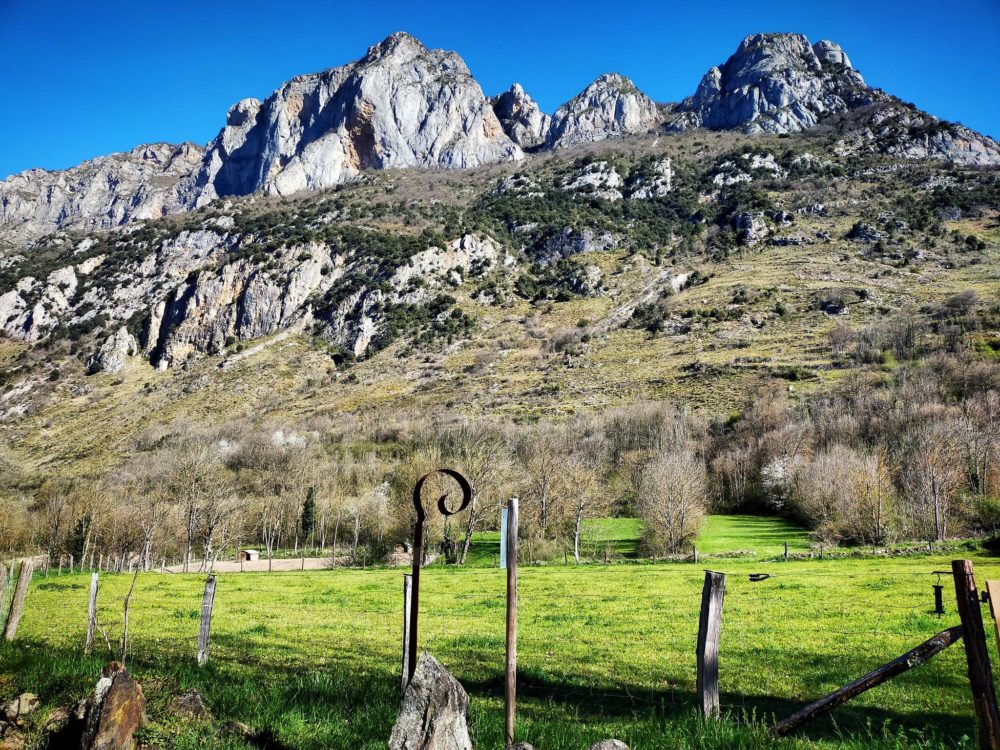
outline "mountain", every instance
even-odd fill
[[[110,228],[135,220],[147,220],[183,210],[187,204],[182,195],[183,181],[200,165],[204,152],[201,147],[188,143],[179,146],[159,143],[135,147],[130,151],[97,158],[63,171],[28,170],[0,182],[0,247],[25,242],[66,226],[88,231]]]
[[[359,175],[364,170],[414,167],[463,169],[524,157],[520,148],[507,137],[482,91],[462,59],[453,52],[429,50],[409,34],[397,33],[371,48],[361,60],[342,67],[292,79],[263,102],[247,98],[230,109],[226,126],[211,144],[194,183],[195,205],[202,205],[219,196],[244,195],[258,191],[281,195],[336,185]]]
[[[453,52],[428,49],[410,35],[398,32],[370,48],[362,59],[347,65],[291,79],[265,100],[243,99],[229,110],[225,126],[205,150],[192,144],[153,144],[90,161],[64,171],[28,170],[0,182],[0,251],[17,254],[23,246],[57,230],[95,231],[191,210],[221,198],[259,193],[285,195],[339,185],[372,170],[403,168],[466,169],[524,159],[524,151],[554,150],[649,132],[675,132],[697,129],[786,134],[823,126],[840,138],[843,154],[871,153],[910,159],[937,159],[973,166],[1000,165],[1000,144],[958,124],[942,121],[866,84],[842,47],[826,39],[813,44],[800,34],[756,34],[746,37],[726,63],[708,70],[694,94],[678,104],[658,106],[626,77],[616,74],[603,75],[549,117],[518,83],[502,94],[488,99],[461,58]]]
[[[493,109],[505,132],[513,141],[523,148],[529,148],[544,144],[551,122],[551,117],[543,113],[535,101],[528,95],[520,84],[514,83],[508,91],[494,98]]]
[[[1000,166],[1000,144],[959,124],[944,122],[880,90],[868,86],[843,49],[836,43],[825,39],[813,44],[802,34],[775,33],[748,35],[725,63],[707,71],[693,96],[684,100],[666,121],[670,131],[701,127],[714,130],[735,130],[745,133],[793,133],[824,124],[850,136],[844,151],[881,153],[915,159],[940,159],[968,165]]]
[[[617,135],[648,132],[656,128],[660,121],[658,109],[654,102],[637,88],[631,80],[619,74],[606,74],[601,76],[575,97],[561,106],[553,116],[546,140],[546,148],[565,148],[588,142],[598,141]]]
[[[789,133],[812,127],[824,116],[871,104],[873,94],[841,48],[835,43],[823,40],[813,46],[805,36],[797,34],[755,34],[744,39],[735,53],[721,66],[712,68],[705,74],[694,95],[683,102],[678,109],[683,114],[672,123],[674,128],[703,127],[713,129],[735,129],[748,133],[762,132]]]

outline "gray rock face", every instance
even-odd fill
[[[468,728],[469,701],[466,692],[454,677],[436,660],[425,652],[420,656],[413,677],[405,691],[401,708],[388,743],[389,750],[471,750],[472,746]]]
[[[122,327],[108,337],[98,352],[88,362],[88,368],[91,373],[101,371],[112,373],[118,373],[124,369],[129,358],[138,354],[139,350],[138,343],[126,328]]]
[[[652,100],[636,88],[631,80],[618,74],[604,74],[582,92],[559,108],[554,114],[545,145],[550,148],[564,148],[587,142],[596,141],[622,134],[649,132],[659,125],[660,119],[658,108]]]
[[[619,239],[609,232],[597,232],[589,228],[577,230],[571,227],[564,227],[561,231],[550,237],[545,241],[537,258],[537,262],[544,264],[554,263],[561,259],[584,252],[603,251],[617,247]]]
[[[824,40],[813,46],[805,36],[797,34],[755,34],[744,39],[734,55],[723,66],[710,69],[703,78],[695,94],[679,106],[680,115],[669,124],[672,129],[683,129],[694,126],[716,129],[738,129],[748,133],[759,132],[788,133],[810,128],[826,115],[845,111],[870,103],[877,94],[868,88],[860,74],[851,67],[849,59],[837,44]]]
[[[200,166],[203,148],[187,143],[178,146],[158,143],[136,147],[130,151],[97,158],[67,170],[53,171],[34,169],[19,173],[0,182],[0,233],[5,239],[16,242],[27,242],[58,229],[69,228],[91,230],[110,228],[133,220],[154,218],[183,209],[178,184]]]
[[[962,125],[943,121],[892,98],[853,115],[854,127],[847,132],[838,149],[842,155],[878,153],[897,158],[942,160],[965,166],[1000,166],[1000,144],[988,137],[975,132]]]
[[[510,89],[493,100],[493,110],[505,132],[512,141],[523,148],[530,148],[543,144],[551,122],[551,117],[541,112],[536,102],[527,94],[519,83],[514,83]]]
[[[486,97],[461,58],[453,52],[429,50],[409,34],[397,33],[369,49],[364,58],[348,65],[292,79],[263,102],[245,99],[230,109],[226,126],[210,145],[204,163],[191,188],[195,205],[203,205],[217,196],[250,194],[259,190],[282,195],[335,185],[358,176],[362,170],[413,167],[465,168],[523,158],[522,149],[505,134]]]

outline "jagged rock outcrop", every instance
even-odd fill
[[[82,750],[130,750],[134,745],[134,735],[144,721],[145,701],[141,685],[136,682],[120,662],[111,662],[105,667],[92,695],[87,701],[82,736],[79,746]]]
[[[522,158],[523,152],[505,133],[482,91],[462,59],[453,52],[427,49],[409,34],[398,33],[371,47],[363,59],[345,66],[291,79],[263,102],[248,98],[236,104],[228,113],[226,126],[210,145],[203,166],[191,187],[199,206],[218,196],[249,194],[260,190],[280,195],[335,185],[358,176],[362,170],[413,167],[466,168]]]
[[[494,98],[493,103],[493,110],[505,132],[512,141],[523,148],[532,148],[544,143],[552,118],[541,111],[536,102],[527,94],[519,83],[514,83],[508,91]]]
[[[546,140],[547,148],[564,148],[587,142],[597,141],[618,135],[647,132],[657,127],[660,121],[660,115],[656,104],[638,89],[631,80],[619,74],[604,74],[575,97],[560,107],[553,116]]]
[[[703,127],[711,129],[737,129],[747,133],[760,132],[789,133],[813,127],[823,116],[863,106],[884,95],[867,87],[860,73],[853,69],[847,56],[836,43],[824,40],[813,46],[803,34],[755,34],[745,38],[735,53],[721,67],[714,67],[705,74],[695,94],[677,107],[680,114],[668,124],[673,129]]]
[[[849,155],[877,153],[896,158],[942,160],[965,166],[1000,166],[1000,143],[959,124],[943,121],[890,97],[885,101],[843,117],[832,125],[846,135],[837,148],[841,155]]]
[[[100,372],[117,373],[124,369],[130,357],[137,355],[139,351],[138,343],[134,336],[125,327],[121,327],[116,332],[109,336],[99,350],[88,362],[88,370],[92,373]]]
[[[181,210],[185,206],[180,194],[180,183],[202,164],[203,148],[189,143],[177,145],[157,143],[135,147],[130,151],[97,158],[66,170],[52,171],[33,169],[16,174],[0,182],[0,238],[13,243],[23,243],[59,229],[71,228],[89,231],[117,226],[133,220],[155,218]]]

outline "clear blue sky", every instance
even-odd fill
[[[943,9],[939,0],[841,0],[837,2],[716,0],[712,2],[564,2],[496,3],[420,1],[240,2],[214,1],[0,0],[0,177],[31,167],[64,168],[95,156],[153,141],[206,143],[218,133],[229,105],[246,96],[264,97],[291,76],[339,65],[362,56],[369,45],[398,30],[409,31],[429,46],[457,50],[489,95],[517,80],[550,112],[603,72],[617,71],[629,76],[656,101],[676,101],[693,92],[704,71],[727,58],[745,35],[761,31],[792,31],[840,42],[868,81],[943,118],[957,120],[994,137],[1000,136],[1000,8],[998,0],[953,0]]]

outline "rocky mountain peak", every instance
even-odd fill
[[[403,57],[410,57],[427,52],[427,48],[415,37],[403,30],[390,35],[380,42],[369,47],[362,62],[371,63],[396,55]]]
[[[638,89],[630,79],[618,73],[603,74],[575,97],[560,107],[553,116],[546,142],[547,147],[561,148],[622,134],[648,132],[659,124],[660,118],[656,104]]]
[[[543,144],[552,119],[542,112],[537,104],[525,91],[520,83],[514,83],[509,90],[493,99],[493,110],[508,137],[524,149]]]
[[[814,45],[803,35],[786,33],[760,33],[746,37],[735,52],[723,65],[710,69],[703,78],[695,94],[678,107],[682,114],[671,125],[676,129],[698,126],[713,129],[737,129],[747,132],[793,132],[812,127],[824,116],[848,110],[871,103],[876,95],[867,86],[841,47],[834,42],[823,40]]]

